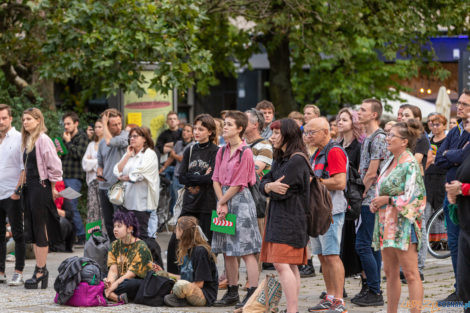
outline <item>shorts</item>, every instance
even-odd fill
[[[339,255],[341,246],[342,231],[345,217],[345,212],[333,215],[333,222],[330,226],[327,232],[323,235],[316,237],[310,239],[312,251],[312,254],[319,255]]]
[[[410,243],[413,244],[418,244],[418,240],[415,229],[414,225],[412,225],[411,228],[412,228],[411,231]]]

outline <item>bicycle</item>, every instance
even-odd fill
[[[446,224],[444,212],[444,208],[442,207],[432,214],[428,221],[426,230],[427,230],[428,241],[426,242],[429,253],[434,257],[438,259],[444,259],[449,257],[451,253],[448,245],[448,241],[446,228]]]

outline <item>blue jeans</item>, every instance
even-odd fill
[[[459,226],[452,222],[449,216],[449,210],[448,208],[449,202],[446,195],[443,205],[444,209],[446,225],[447,227],[448,245],[451,252],[451,257],[454,274],[456,281],[453,286],[457,289],[457,273],[458,245],[458,241],[460,230]]]
[[[85,236],[85,230],[80,214],[78,210],[78,198],[70,200],[71,199],[63,199],[68,203],[69,207],[73,214],[73,221],[76,231],[76,233],[77,237],[84,236]],[[66,188],[70,187],[76,191],[80,193],[81,189],[82,183],[80,179],[72,178],[64,178],[64,183]]]
[[[381,290],[380,283],[381,264],[382,260],[380,251],[376,251],[371,247],[372,243],[375,220],[375,214],[370,212],[369,206],[362,206],[361,211],[361,224],[356,235],[356,243],[355,247],[365,273],[367,278],[367,286],[374,292],[379,294]]]

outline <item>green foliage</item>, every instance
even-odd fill
[[[143,61],[155,66],[155,77],[151,82],[151,87],[159,91],[166,92],[175,87],[183,89],[196,83],[204,87],[211,83],[212,65],[210,52],[199,45],[197,35],[206,19],[201,0],[183,1],[120,0],[106,1],[63,0],[55,1],[43,0],[32,10],[38,14],[46,11],[47,17],[41,20],[41,28],[45,30],[44,40],[40,51],[47,58],[40,68],[40,73],[46,78],[65,80],[74,77],[86,91],[113,94],[119,89],[143,94],[144,90],[139,85],[145,80],[138,70]]]

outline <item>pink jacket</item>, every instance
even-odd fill
[[[49,179],[50,182],[55,182],[62,181],[62,164],[55,147],[52,141],[45,133],[41,133],[35,144],[36,150],[36,154],[38,170],[41,180]]]

